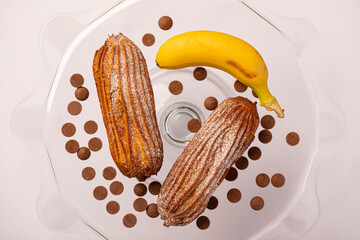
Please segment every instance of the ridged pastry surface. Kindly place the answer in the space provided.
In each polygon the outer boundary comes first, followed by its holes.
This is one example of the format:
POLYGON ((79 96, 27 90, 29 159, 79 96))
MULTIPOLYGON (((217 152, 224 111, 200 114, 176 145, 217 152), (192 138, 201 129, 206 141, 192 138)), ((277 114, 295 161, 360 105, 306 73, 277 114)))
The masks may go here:
POLYGON ((224 178, 227 172, 235 161, 238 160, 254 139, 257 128, 259 124, 259 120, 256 105, 245 98, 241 97, 225 99, 209 117, 194 137, 185 148, 172 167, 164 182, 157 200, 158 210, 165 226, 178 225, 185 225, 196 219, 206 208, 208 202, 213 193, 224 178))
POLYGON ((102 47, 96 51, 93 61, 93 72, 104 123, 107 133, 111 155, 119 170, 127 177, 135 177, 139 180, 142 181, 159 171, 162 165, 163 157, 163 146, 157 122, 155 110, 154 96, 145 58, 139 48, 128 38, 121 34, 109 36, 102 47))

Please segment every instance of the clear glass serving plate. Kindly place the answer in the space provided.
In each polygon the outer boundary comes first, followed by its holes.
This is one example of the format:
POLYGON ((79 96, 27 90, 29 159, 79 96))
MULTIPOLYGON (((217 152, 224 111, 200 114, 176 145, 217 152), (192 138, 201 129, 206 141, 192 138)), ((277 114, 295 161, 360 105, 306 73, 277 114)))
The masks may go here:
MULTIPOLYGON (((12 128, 15 135, 38 155, 43 177, 43 185, 37 205, 39 219, 50 229, 57 232, 82 235, 87 238, 106 239, 214 239, 235 237, 239 239, 288 239, 305 233, 316 221, 320 210, 316 194, 316 176, 321 160, 328 158, 341 141, 344 125, 341 114, 322 93, 317 82, 311 76, 319 45, 316 33, 310 24, 302 20, 280 17, 262 8, 261 3, 236 0, 189 0, 177 1, 155 0, 127 0, 119 3, 109 2, 93 10, 81 13, 64 13, 56 15, 45 24, 39 37, 41 50, 44 55, 46 70, 43 80, 38 89, 18 105, 14 110, 12 118, 12 128), (138 181, 124 176, 118 171, 111 157, 92 73, 92 64, 94 53, 104 42, 108 35, 122 33, 134 41, 140 48, 146 58, 154 91, 157 117, 163 139, 165 156, 162 168, 159 173, 143 182, 148 187, 154 181, 162 183, 174 162, 193 135, 185 126, 192 117, 204 122, 211 112, 204 107, 204 100, 211 95, 220 102, 226 98, 241 95, 257 102, 250 89, 240 94, 234 88, 235 79, 222 71, 206 67, 207 78, 198 82, 193 76, 194 68, 178 70, 164 70, 157 67, 155 61, 156 52, 162 43, 174 35, 193 30, 213 30, 227 33, 243 39, 252 45, 261 53, 269 70, 269 87, 285 111, 285 119, 280 118, 258 106, 260 118, 270 114, 275 120, 275 126, 269 130, 272 135, 271 141, 265 144, 259 140, 258 135, 263 129, 260 125, 254 141, 250 147, 258 147, 262 153, 260 159, 252 160, 247 151, 243 154, 248 160, 248 166, 244 169, 234 168, 238 175, 234 181, 224 180, 214 194, 218 201, 218 206, 212 210, 208 209, 201 215, 209 218, 210 226, 202 231, 195 221, 186 226, 165 228, 160 217, 151 218, 144 212, 135 211, 133 204, 138 197, 133 190, 138 181), (101 150, 93 151, 87 160, 80 160, 77 156, 66 151, 65 146, 69 140, 76 140, 80 147, 88 147, 89 140, 95 137, 102 141, 101 150), (75 98, 75 87, 70 84, 70 77, 78 72, 85 78, 82 86, 88 89, 89 97, 82 102, 75 98), (262 172, 270 178, 278 172, 286 178, 283 187, 274 187, 271 183, 265 187, 258 187, 256 179, 262 172), (164 31, 158 25, 158 20, 163 16, 169 16, 174 21, 171 29, 164 31), (180 95, 174 95, 169 92, 168 85, 176 79, 184 86, 180 95), (229 190, 235 188, 241 191, 241 200, 235 203, 230 202, 227 197, 229 190), (70 137, 65 137, 61 130, 65 123, 72 123, 77 131, 70 137), (78 101, 82 107, 80 114, 71 115, 68 110, 68 103, 78 101), (96 121, 98 128, 94 134, 84 132, 84 124, 90 120, 96 121), (264 200, 264 207, 258 211, 252 208, 250 202, 256 195, 264 200), (299 143, 294 146, 287 144, 286 137, 291 132, 296 132, 300 137, 299 143), (122 193, 118 195, 111 193, 110 184, 116 181, 121 182, 124 188, 122 193), (124 226, 123 221, 127 214, 135 215, 137 222, 132 228, 124 226), (108 167, 116 168, 116 176, 110 180, 103 178, 103 170, 108 167), (145 46, 142 41, 143 36, 150 33, 156 37, 153 46, 145 46), (85 168, 92 168, 95 172, 95 178, 86 181, 82 175, 85 168), (121 208, 111 214, 106 210, 109 202, 118 204, 121 208), (95 198, 93 193, 101 185, 107 194, 102 193, 101 201, 95 198)), ((156 203, 156 196, 148 191, 143 198, 149 203, 156 203)))

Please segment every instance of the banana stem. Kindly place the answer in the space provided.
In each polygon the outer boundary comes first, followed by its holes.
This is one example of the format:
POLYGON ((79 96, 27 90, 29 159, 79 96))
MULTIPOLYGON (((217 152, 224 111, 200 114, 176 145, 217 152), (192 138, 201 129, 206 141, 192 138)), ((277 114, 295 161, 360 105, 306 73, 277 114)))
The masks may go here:
POLYGON ((260 101, 260 106, 264 107, 266 110, 275 112, 279 118, 284 118, 284 114, 283 110, 280 106, 278 102, 275 97, 271 94, 268 88, 267 84, 263 84, 259 86, 257 86, 252 88, 253 90, 257 95, 260 101))
POLYGON ((284 114, 283 110, 280 106, 278 102, 274 96, 272 99, 268 101, 261 104, 259 104, 267 109, 265 110, 271 111, 275 111, 275 112, 279 118, 284 118, 284 114))

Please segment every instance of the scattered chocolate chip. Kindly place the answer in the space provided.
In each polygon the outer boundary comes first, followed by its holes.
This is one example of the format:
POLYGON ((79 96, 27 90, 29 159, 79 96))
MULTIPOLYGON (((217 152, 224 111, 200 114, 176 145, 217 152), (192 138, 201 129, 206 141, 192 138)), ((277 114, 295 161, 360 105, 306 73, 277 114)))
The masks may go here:
POLYGON ((244 84, 237 80, 235 80, 234 84, 234 88, 237 92, 242 93, 246 91, 248 87, 249 86, 244 85, 244 84))
POLYGON ((135 185, 133 191, 134 189, 134 193, 138 196, 143 196, 147 193, 147 189, 146 185, 142 183, 139 183, 135 185))
POLYGON ((210 221, 208 217, 204 216, 200 216, 197 220, 196 223, 197 227, 202 230, 203 230, 207 229, 210 225, 210 221))
POLYGON ((82 147, 77 151, 77 155, 79 159, 83 160, 87 160, 90 156, 91 155, 90 150, 86 147, 82 147))
POLYGON ((159 27, 163 30, 169 30, 173 25, 173 20, 168 16, 163 16, 159 19, 158 23, 159 27))
POLYGON ((114 168, 110 166, 108 167, 106 167, 103 171, 103 177, 107 180, 113 180, 116 176, 117 173, 116 172, 115 168, 114 168))
POLYGON ((84 82, 84 79, 82 75, 77 73, 78 74, 73 74, 70 79, 70 82, 72 86, 77 88, 82 86, 84 82))
POLYGON ((264 206, 264 201, 261 197, 257 196, 256 196, 252 198, 250 202, 250 204, 251 208, 257 211, 262 209, 264 206))
POLYGON ((260 142, 265 144, 268 143, 272 140, 272 133, 268 130, 263 130, 259 132, 258 138, 260 142))
POLYGON ((130 228, 131 228, 135 226, 137 222, 137 219, 135 215, 133 214, 126 214, 123 218, 123 223, 125 227, 130 228))
POLYGON ((66 137, 70 137, 74 135, 76 131, 76 126, 75 128, 74 124, 70 123, 65 123, 62 127, 61 132, 62 130, 62 134, 66 137))
POLYGON ((248 151, 248 155, 250 159, 254 160, 258 160, 261 156, 262 155, 261 150, 257 147, 251 147, 248 151))
POLYGON ((158 195, 160 191, 161 185, 162 184, 156 181, 155 181, 149 184, 149 192, 154 195, 158 195))
POLYGON ((133 206, 136 211, 141 212, 145 211, 147 207, 147 201, 143 198, 138 198, 133 202, 133 206))
POLYGON ((235 162, 235 166, 240 170, 243 170, 247 168, 249 163, 247 158, 242 156, 242 157, 235 162))
POLYGON ((95 137, 96 138, 91 138, 88 143, 88 146, 90 150, 95 152, 100 150, 102 147, 102 142, 99 138, 95 137))
POLYGON ((89 96, 89 92, 87 88, 83 87, 78 87, 80 88, 77 88, 75 92, 75 96, 78 100, 82 101, 86 100, 89 96))
POLYGON ((159 216, 159 213, 157 209, 157 204, 153 203, 152 203, 148 205, 146 209, 146 212, 148 216, 152 218, 157 218, 155 217, 159 216))
POLYGON ((291 132, 289 133, 288 133, 286 137, 286 141, 290 146, 294 146, 298 144, 300 140, 300 139, 299 135, 295 132, 291 132))
POLYGON ((92 167, 87 167, 83 169, 82 174, 83 179, 87 180, 88 181, 92 180, 92 178, 93 180, 96 174, 95 171, 92 167))
POLYGON ((102 186, 99 186, 95 188, 93 192, 93 197, 94 195, 95 199, 99 200, 103 200, 107 197, 108 193, 106 188, 102 186))
POLYGON ((155 42, 155 36, 153 34, 149 33, 148 33, 143 36, 142 41, 144 45, 150 47, 148 46, 152 46, 155 42))
POLYGON ((214 97, 209 97, 205 99, 204 104, 205 108, 208 110, 212 110, 216 109, 217 105, 218 107, 218 102, 216 98, 214 97))
POLYGON ((229 181, 233 181, 236 180, 237 176, 238 178, 238 173, 236 169, 233 167, 231 167, 226 176, 225 179, 229 181))
POLYGON ((176 80, 170 83, 168 88, 171 94, 172 93, 174 95, 178 95, 182 93, 183 89, 183 86, 181 82, 176 80))
POLYGON ((72 115, 76 115, 80 114, 81 110, 82 112, 82 107, 80 103, 76 101, 73 101, 69 103, 67 108, 69 113, 72 115))
POLYGON ((282 174, 278 173, 276 174, 274 174, 271 179, 271 182, 273 186, 278 188, 282 187, 285 183, 285 178, 282 174))
POLYGON ((107 203, 106 208, 106 209, 108 213, 113 215, 114 214, 118 213, 120 209, 120 206, 118 202, 114 201, 111 201, 107 203))
POLYGON ((263 173, 259 174, 256 178, 256 183, 258 186, 263 188, 268 186, 270 182, 270 179, 268 175, 263 173))
POLYGON ((124 186, 121 182, 117 181, 115 181, 111 183, 110 186, 110 192, 115 195, 119 195, 123 192, 124 188, 124 186))
POLYGON ((207 70, 205 68, 201 67, 197 67, 193 72, 193 75, 196 80, 200 81, 204 80, 207 76, 207 70))
POLYGON ((273 117, 270 115, 266 115, 262 117, 261 120, 261 126, 265 129, 271 129, 273 128, 275 124, 275 120, 274 117, 273 117))
POLYGON ((255 90, 252 90, 252 95, 256 98, 258 98, 257 94, 253 91, 255 90))
POLYGON ((187 127, 190 132, 195 133, 201 128, 201 124, 200 120, 196 119, 192 119, 187 123, 187 127))
POLYGON ((207 203, 207 208, 211 210, 215 209, 218 205, 218 199, 216 197, 212 196, 209 200, 208 205, 207 203))
POLYGON ((94 121, 91 120, 87 121, 84 125, 84 131, 89 134, 93 134, 97 131, 98 127, 97 123, 94 121))
POLYGON ((230 202, 235 203, 240 201, 241 197, 241 193, 238 189, 232 188, 234 189, 230 189, 227 194, 227 197, 230 202))
POLYGON ((79 149, 79 143, 75 140, 70 140, 65 144, 65 148, 67 152, 72 153, 72 154, 77 152, 79 149))

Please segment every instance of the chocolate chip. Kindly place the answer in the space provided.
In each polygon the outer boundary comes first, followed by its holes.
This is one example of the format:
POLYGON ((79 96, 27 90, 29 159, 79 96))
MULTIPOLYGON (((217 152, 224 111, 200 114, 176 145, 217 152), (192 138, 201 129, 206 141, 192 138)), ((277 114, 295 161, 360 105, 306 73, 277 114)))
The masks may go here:
POLYGON ((274 117, 273 117, 270 115, 266 115, 262 117, 261 120, 261 126, 266 129, 270 129, 274 127, 275 123, 275 121, 274 117))
POLYGON ((133 206, 136 211, 141 212, 145 211, 147 207, 147 201, 143 198, 138 198, 133 202, 133 206))
POLYGON ((266 130, 262 130, 261 132, 260 130, 258 137, 259 141, 265 144, 270 142, 272 139, 272 133, 270 131, 266 130))
POLYGON ((138 196, 143 196, 147 193, 147 189, 146 185, 143 184, 143 183, 139 183, 135 185, 133 191, 134 189, 134 193, 138 196))
POLYGON ((66 137, 70 137, 74 135, 76 131, 76 126, 75 128, 74 124, 70 123, 65 123, 62 127, 61 132, 62 130, 62 134, 66 137))
POLYGON ((250 204, 251 208, 257 211, 262 209, 264 206, 264 201, 261 197, 257 196, 256 196, 252 198, 250 202, 250 204))
POLYGON ((190 132, 196 133, 201 127, 201 122, 197 119, 192 119, 187 123, 187 127, 190 132))
POLYGON ((84 82, 84 79, 82 75, 77 73, 78 74, 73 74, 70 79, 70 82, 72 86, 77 88, 82 86, 84 82))
POLYGON ((155 218, 159 216, 159 213, 157 209, 157 205, 158 204, 152 203, 148 205, 146 211, 147 215, 152 218, 155 218))
POLYGON ((152 46, 155 42, 155 36, 153 34, 149 33, 148 33, 143 36, 142 41, 144 45, 150 47, 148 46, 152 46))
POLYGON ((216 98, 214 97, 209 97, 205 99, 204 104, 205 108, 208 110, 212 110, 216 109, 217 105, 218 107, 218 102, 216 98))
POLYGON ((212 196, 209 200, 208 205, 207 203, 207 208, 211 210, 215 209, 218 205, 218 199, 216 197, 212 196))
POLYGON ((89 134, 93 134, 97 131, 98 127, 97 123, 94 121, 91 120, 87 121, 84 125, 84 131, 89 134))
POLYGON ((263 188, 269 185, 270 181, 270 179, 268 175, 263 173, 259 174, 256 178, 256 183, 258 186, 263 188))
POLYGON ((207 76, 207 72, 205 68, 201 67, 197 67, 193 72, 193 75, 195 79, 200 81, 204 80, 207 76))
POLYGON ((295 132, 291 132, 289 133, 288 133, 286 137, 286 141, 290 146, 294 146, 298 144, 300 140, 300 139, 299 135, 295 132))
POLYGON ((90 150, 86 147, 82 147, 77 151, 77 155, 79 159, 83 160, 87 160, 90 156, 91 155, 90 150))
POLYGON ((202 230, 203 230, 207 229, 210 225, 210 221, 208 217, 204 216, 200 216, 197 220, 196 223, 197 227, 202 230))
POLYGON ((252 90, 252 95, 256 98, 258 98, 257 94, 253 91, 255 90, 252 90))
POLYGON ((233 167, 231 167, 226 176, 225 179, 229 181, 233 181, 236 180, 237 176, 238 178, 238 173, 236 169, 233 167))
POLYGON ((274 174, 271 179, 271 182, 273 186, 278 188, 282 187, 285 183, 285 178, 282 174, 278 173, 276 174, 274 174))
POLYGON ((155 181, 149 184, 149 192, 154 195, 158 195, 160 191, 161 185, 162 184, 156 181, 155 181))
POLYGON ((241 197, 241 193, 238 189, 232 188, 234 189, 230 189, 227 194, 227 197, 230 202, 235 203, 240 201, 241 197))
POLYGON ((251 147, 248 151, 248 155, 250 159, 254 160, 258 160, 261 156, 262 155, 261 150, 257 147, 251 147))
POLYGON ((115 181, 111 183, 110 186, 110 192, 115 195, 119 195, 123 192, 124 188, 124 186, 121 182, 117 181, 115 181))
POLYGON ((240 170, 243 170, 247 168, 249 163, 248 164, 248 160, 247 158, 242 156, 242 157, 235 162, 235 166, 240 170))
POLYGON ((75 140, 70 140, 65 144, 65 148, 67 152, 72 153, 72 154, 77 152, 79 149, 79 143, 75 140))
POLYGON ((183 86, 181 82, 176 80, 170 83, 168 88, 171 94, 172 93, 174 95, 178 95, 182 93, 183 89, 183 86))
POLYGON ((133 214, 126 214, 123 218, 123 223, 125 227, 130 228, 131 228, 135 226, 137 222, 137 219, 135 215, 133 214))
POLYGON ((234 84, 234 88, 237 92, 242 93, 246 91, 248 87, 249 86, 244 85, 244 84, 237 80, 235 80, 234 84))
POLYGON ((114 201, 111 201, 107 203, 106 208, 106 209, 108 213, 113 215, 114 214, 118 213, 120 209, 120 206, 118 202, 114 201))
POLYGON ((159 27, 163 30, 169 30, 173 25, 173 20, 168 16, 163 16, 159 19, 158 23, 159 27))
POLYGON ((95 137, 96 138, 91 138, 88 143, 88 146, 90 150, 95 152, 100 150, 102 147, 102 142, 99 138, 95 137))
POLYGON ((103 200, 107 197, 108 193, 106 188, 102 186, 99 186, 95 188, 93 192, 93 197, 94 195, 95 199, 99 200, 103 200))
POLYGON ((88 181, 92 180, 93 178, 94 180, 95 174, 96 174, 94 169, 91 167, 87 167, 83 169, 82 174, 83 179, 87 180, 88 181))
POLYGON ((73 101, 69 103, 67 108, 69 113, 72 115, 77 115, 81 113, 82 109, 82 107, 80 103, 76 101, 73 101))
POLYGON ((107 180, 112 180, 116 177, 116 173, 117 174, 115 169, 114 168, 109 166, 110 167, 106 167, 103 171, 103 177, 107 180))
POLYGON ((82 101, 86 100, 89 96, 89 92, 87 88, 83 87, 78 87, 80 88, 77 88, 75 92, 75 96, 78 100, 82 101))

